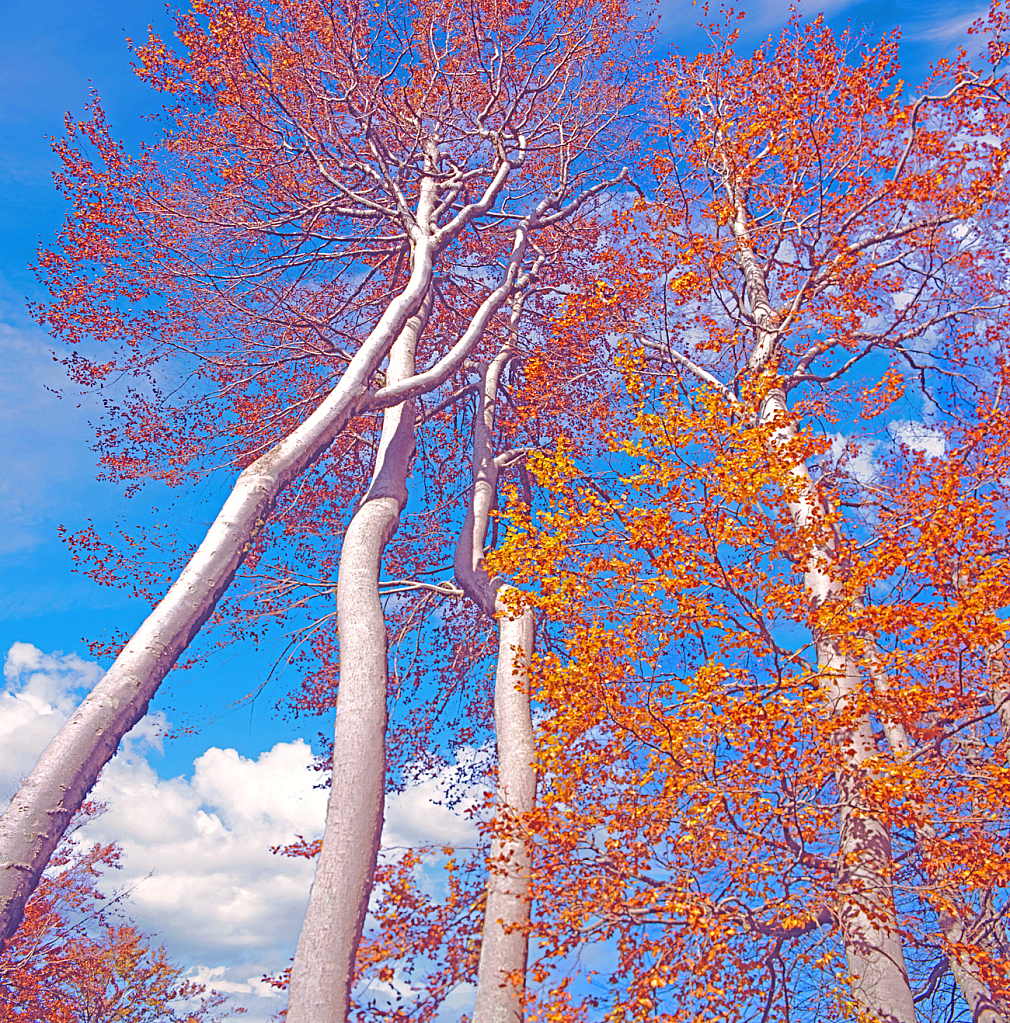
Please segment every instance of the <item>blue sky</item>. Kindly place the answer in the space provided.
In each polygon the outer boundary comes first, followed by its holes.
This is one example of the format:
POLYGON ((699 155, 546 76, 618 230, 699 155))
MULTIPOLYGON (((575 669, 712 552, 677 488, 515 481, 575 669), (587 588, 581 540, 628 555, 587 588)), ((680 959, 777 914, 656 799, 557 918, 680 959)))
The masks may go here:
MULTIPOLYGON (((133 149, 145 133, 144 117, 157 100, 131 73, 126 38, 143 39, 150 24, 169 35, 170 22, 160 0, 52 0, 45 4, 8 0, 0 19, 0 523, 0 654, 5 654, 6 691, 0 692, 0 803, 6 798, 60 722, 102 671, 89 657, 81 639, 136 626, 147 610, 119 592, 100 588, 74 573, 56 532, 60 524, 79 529, 90 516, 102 530, 121 517, 141 523, 160 495, 148 492, 128 503, 114 487, 94 481, 95 460, 88 446, 89 401, 52 394, 64 384, 45 335, 28 316, 24 302, 43 298, 29 267, 38 242, 52 238, 64 213, 50 177, 55 165, 47 137, 61 133, 64 112, 82 113, 91 86, 100 93, 114 131, 133 149)), ((111 809, 93 833, 122 841, 127 851, 127 882, 157 873, 135 890, 134 915, 145 928, 160 931, 172 954, 227 987, 252 1008, 250 1023, 266 1018, 281 1004, 248 979, 286 965, 311 875, 310 865, 269 856, 267 846, 318 830, 325 799, 313 789, 308 745, 328 720, 285 721, 272 710, 284 681, 272 683, 254 708, 227 709, 265 678, 276 654, 233 649, 171 685, 152 709, 156 717, 138 731, 101 783, 111 809), (197 733, 162 742, 157 725, 165 722, 198 724, 197 733), (151 805, 159 806, 157 828, 149 823, 151 805), (258 806, 242 798, 257 792, 258 806)), ((953 52, 985 5, 969 2, 831 1, 802 5, 805 13, 824 10, 833 26, 883 32, 902 24, 904 79, 914 86, 925 74, 929 60, 953 52)), ((430 805, 431 787, 418 788, 391 802, 387 839, 455 841, 465 838, 468 825, 430 805)), ((687 0, 665 0, 661 45, 691 51, 701 40, 691 26, 701 11, 687 0)), ((755 43, 789 16, 788 2, 738 3, 747 13, 743 42, 755 43)), ((228 480, 220 479, 177 507, 195 530, 216 511, 228 480)))

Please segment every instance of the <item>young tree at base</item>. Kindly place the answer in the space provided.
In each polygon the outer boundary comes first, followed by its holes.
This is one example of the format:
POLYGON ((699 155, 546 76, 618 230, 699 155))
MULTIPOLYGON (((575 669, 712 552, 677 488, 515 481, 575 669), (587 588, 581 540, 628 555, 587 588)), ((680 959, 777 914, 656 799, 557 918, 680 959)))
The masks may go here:
MULTIPOLYGON (((226 997, 215 992, 205 995, 205 986, 182 980, 183 968, 169 961, 164 948, 152 948, 149 939, 129 924, 113 920, 117 900, 107 900, 96 887, 103 870, 116 867, 120 852, 114 844, 85 846, 75 842, 69 834, 61 842, 51 861, 51 868, 29 899, 21 928, 0 956, 0 1022, 12 1023, 212 1023, 245 1012, 244 1008, 225 1010, 226 997)), ((88 821, 99 808, 85 803, 71 830, 88 821)))

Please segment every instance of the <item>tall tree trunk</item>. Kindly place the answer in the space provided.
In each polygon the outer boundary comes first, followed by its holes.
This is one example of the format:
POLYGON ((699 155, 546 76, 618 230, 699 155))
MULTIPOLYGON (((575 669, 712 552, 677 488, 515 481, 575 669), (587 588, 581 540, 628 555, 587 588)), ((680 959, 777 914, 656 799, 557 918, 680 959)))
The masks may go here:
MULTIPOLYGON (((880 1020, 915 1023, 915 1009, 894 906, 892 877, 893 863, 891 840, 887 826, 878 815, 866 808, 859 790, 870 777, 868 764, 877 754, 870 718, 862 714, 853 725, 838 730, 834 740, 841 750, 842 765, 836 774, 841 814, 838 856, 838 913, 855 999, 880 1020)), ((849 661, 848 669, 835 677, 838 681, 828 683, 830 705, 836 714, 845 714, 861 677, 849 661)), ((833 672, 839 670, 830 658, 821 667, 833 672)))
MULTIPOLYGON (((947 964, 970 1011, 973 1023, 1008 1023, 1007 1007, 993 998, 991 990, 981 979, 978 969, 966 952, 955 952, 947 957, 947 964)), ((985 912, 972 920, 952 906, 939 910, 938 917, 941 931, 953 949, 971 942, 985 912)), ((991 649, 989 659, 993 695, 1004 736, 1010 733, 1006 682, 991 649)), ((901 723, 885 717, 882 724, 891 751, 899 759, 912 753, 912 746, 901 723)), ((886 673, 879 667, 880 657, 874 641, 868 637, 865 645, 876 692, 885 695, 889 687, 886 673)), ((928 858, 930 846, 938 839, 935 827, 926 821, 915 825, 916 840, 924 856, 928 858)), ((930 877, 933 882, 943 882, 944 875, 931 868, 930 877)))
MULTIPOLYGON (((361 411, 393 408, 441 386, 458 370, 497 312, 515 294, 533 232, 575 215, 589 201, 628 177, 626 168, 614 180, 599 182, 571 198, 563 181, 518 222, 498 286, 483 301, 454 345, 428 368, 369 392, 370 382, 408 320, 418 312, 433 282, 433 259, 470 225, 495 207, 512 172, 525 164, 527 138, 519 133, 509 156, 500 143, 497 169, 480 197, 456 210, 441 226, 436 220, 449 215, 440 205, 445 177, 441 170, 442 154, 434 137, 423 142, 425 172, 421 177, 415 214, 399 206, 411 254, 411 274, 404 289, 392 299, 347 366, 335 388, 299 427, 241 472, 221 512, 176 582, 122 650, 111 668, 52 741, 0 820, 0 951, 21 921, 25 904, 62 834, 126 732, 140 720, 169 670, 213 612, 284 488, 322 455, 351 418, 361 411)), ((365 550, 384 531, 379 491, 356 527, 352 546, 361 546, 363 559, 379 556, 365 550)), ((346 606, 348 636, 355 635, 354 613, 346 606)), ((371 636, 375 625, 362 620, 362 634, 371 636)), ((348 575, 347 588, 353 593, 357 575, 348 575)), ((390 178, 393 193, 400 187, 390 178)))
MULTIPOLYGON (((350 362, 335 389, 303 423, 242 472, 206 536, 174 584, 122 650, 112 666, 47 747, 0 820, 0 949, 18 927, 26 902, 67 825, 95 783, 102 768, 115 753, 123 736, 143 717, 162 680, 211 614, 233 579, 252 541, 262 528, 283 488, 321 456, 357 409, 372 376, 407 321, 417 311, 428 292, 432 273, 433 241, 427 232, 418 235, 410 278, 404 290, 394 298, 350 362)), ((435 197, 433 183, 420 200, 430 213, 435 197)))
MULTIPOLYGON (((964 951, 947 956, 947 964, 970 1011, 973 1023, 1008 1023, 1007 1007, 994 999, 988 986, 981 980, 978 969, 964 951)), ((938 920, 942 933, 953 949, 971 940, 981 921, 982 914, 972 920, 951 906, 938 911, 938 920)), ((1006 682, 991 649, 988 654, 992 684, 992 691, 1004 735, 1008 734, 1009 719, 1006 682)), ((885 714, 881 722, 890 750, 900 760, 912 753, 912 745, 902 724, 885 714)), ((871 637, 864 637, 863 645, 875 691, 885 697, 890 687, 886 672, 881 666, 881 658, 875 640, 871 637)), ((935 826, 920 820, 914 827, 916 839, 922 853, 928 859, 929 850, 938 837, 935 826)), ((935 883, 944 881, 944 874, 930 868, 930 878, 935 883)))
MULTIPOLYGON (((871 721, 865 712, 836 730, 832 738, 841 755, 836 777, 840 808, 837 889, 837 913, 855 999, 876 1018, 891 1023, 915 1023, 915 1009, 894 906, 892 877, 893 865, 891 838, 885 823, 863 803, 860 792, 877 752, 871 721)), ((857 666, 841 647, 841 638, 825 631, 815 635, 819 671, 829 710, 834 718, 847 718, 863 682, 857 666)), ((791 467, 795 491, 790 500, 790 514, 797 531, 828 530, 822 500, 804 462, 791 467)), ((841 587, 829 570, 834 558, 834 537, 828 535, 809 552, 803 580, 815 610, 831 603, 841 587)), ((788 415, 784 393, 774 388, 763 403, 761 421, 769 424, 788 415)), ((772 445, 784 451, 796 437, 795 428, 787 423, 773 431, 772 445)))
MULTIPOLYGON (((535 740, 531 716, 529 674, 533 642, 533 611, 512 606, 508 593, 514 589, 489 576, 484 561, 484 542, 496 492, 500 460, 494 457, 493 440, 499 377, 513 350, 507 344, 491 364, 482 364, 473 434, 473 487, 470 504, 454 555, 455 574, 461 588, 491 618, 498 621, 499 639, 494 702, 499 774, 496 801, 496 833, 490 849, 487 892, 480 953, 474 1023, 519 1023, 523 1016, 530 916, 530 850, 523 834, 524 818, 534 807, 537 783, 535 740)), ((524 303, 520 294, 513 305, 512 328, 514 333, 524 303)))
MULTIPOLYGON (((968 954, 956 952, 948 956, 948 963, 952 974, 970 1010, 972 1023, 1007 1023, 1006 1006, 998 1003, 993 997, 989 988, 980 978, 977 968, 968 954)), ((960 913, 947 911, 940 914, 940 924, 945 938, 956 949, 961 942, 974 943, 969 922, 960 913)))
POLYGON ((527 608, 518 613, 507 606, 507 586, 498 592, 499 649, 495 685, 495 721, 498 757, 498 777, 496 815, 499 829, 491 844, 485 913, 482 932, 474 1023, 517 1023, 522 1019, 528 951, 528 934, 530 919, 530 851, 523 836, 524 816, 533 810, 536 796, 535 741, 530 709, 529 670, 533 640, 533 613, 527 608))
MULTIPOLYGON (((838 916, 855 999, 873 1016, 889 1023, 915 1023, 914 1002, 902 949, 893 898, 891 841, 885 823, 863 806, 860 792, 870 761, 877 753, 870 718, 864 714, 836 731, 833 740, 840 750, 840 765, 836 775, 840 807, 838 863, 838 916)), ((730 223, 737 245, 737 260, 744 275, 746 295, 755 328, 755 340, 747 366, 755 381, 776 375, 779 352, 778 316, 772 308, 764 266, 754 249, 750 233, 746 190, 733 183, 727 167, 724 185, 735 215, 730 223)), ((794 491, 790 501, 790 516, 798 532, 824 531, 824 538, 811 549, 804 570, 804 582, 814 610, 831 603, 840 588, 831 575, 835 543, 827 524, 821 496, 804 461, 790 467, 794 491)), ((845 718, 861 685, 860 675, 841 648, 840 638, 824 631, 814 637, 823 689, 831 716, 845 718)), ((762 424, 782 423, 772 431, 771 446, 785 457, 796 436, 783 390, 776 383, 762 402, 759 419, 762 424)))
MULTIPOLYGON (((521 269, 537 219, 559 202, 548 196, 516 226, 511 253, 499 285, 480 306, 454 348, 432 368, 415 375, 414 352, 434 291, 429 291, 425 306, 391 351, 386 384, 374 397, 378 403, 387 395, 407 399, 386 411, 372 485, 351 521, 341 551, 337 598, 340 662, 331 789, 324 839, 292 971, 287 1023, 344 1023, 349 1011, 355 959, 367 911, 381 836, 384 800, 387 662, 386 629, 379 598, 378 577, 382 552, 397 527, 407 497, 406 478, 414 447, 414 395, 444 382, 483 335, 488 323, 511 296, 513 336, 523 307, 523 291, 544 259, 539 250, 528 272, 521 269)), ((476 513, 483 543, 499 467, 489 455, 490 476, 476 483, 464 530, 473 534, 476 513)), ((466 579, 480 579, 469 593, 494 617, 498 580, 491 586, 482 565, 466 579)), ((491 452, 494 411, 493 398, 488 420, 475 435, 475 450, 491 452)), ((593 187, 561 210, 567 216, 600 189, 593 187)), ((506 348, 499 358, 490 393, 496 394, 498 376, 512 349, 506 348)), ((433 142, 425 150, 430 170, 437 168, 440 156, 433 142)), ((418 223, 425 223, 434 203, 419 208, 418 223)), ((528 758, 525 770, 532 772, 532 757, 528 758)))
MULTIPOLYGON (((385 779, 385 737, 387 721, 387 637, 378 584, 380 563, 386 545, 395 533, 408 496, 406 483, 415 448, 415 404, 412 399, 385 411, 372 481, 348 527, 341 551, 337 590, 337 616, 340 651, 340 667, 334 735, 332 783, 327 811, 325 835, 292 968, 287 1023, 342 1023, 348 1016, 355 960, 372 887, 383 822, 385 779)), ((418 314, 411 319, 390 351, 386 385, 394 385, 413 376, 416 346, 430 313, 434 289, 430 289, 418 314)))

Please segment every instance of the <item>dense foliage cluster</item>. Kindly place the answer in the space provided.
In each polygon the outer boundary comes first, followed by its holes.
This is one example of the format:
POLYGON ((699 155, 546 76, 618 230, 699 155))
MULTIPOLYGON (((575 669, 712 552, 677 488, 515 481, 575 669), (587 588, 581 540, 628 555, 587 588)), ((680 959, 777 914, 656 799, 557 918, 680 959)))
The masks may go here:
MULTIPOLYGON (((170 961, 164 947, 153 947, 149 938, 121 919, 122 899, 105 896, 97 886, 105 869, 115 869, 121 853, 115 844, 89 846, 74 839, 72 831, 61 842, 42 880, 28 902, 22 926, 0 956, 0 1020, 6 1023, 213 1023, 243 1010, 221 1011, 226 997, 183 978, 184 968, 170 961)), ((78 820, 79 825, 101 810, 92 804, 85 805, 78 820)))

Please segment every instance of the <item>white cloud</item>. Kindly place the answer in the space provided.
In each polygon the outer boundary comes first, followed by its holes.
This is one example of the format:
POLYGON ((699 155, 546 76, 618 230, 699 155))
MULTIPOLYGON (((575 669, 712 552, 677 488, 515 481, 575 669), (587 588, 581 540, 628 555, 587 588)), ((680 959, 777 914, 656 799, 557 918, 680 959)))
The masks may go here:
POLYGON ((931 458, 941 457, 945 451, 945 437, 941 431, 927 427, 922 422, 903 420, 891 421, 888 427, 891 437, 897 442, 905 445, 912 450, 924 453, 931 458))
MULTIPOLYGON (((284 994, 260 981, 263 974, 281 972, 293 954, 314 870, 314 862, 271 854, 270 847, 289 843, 299 834, 311 839, 321 834, 328 792, 314 787, 320 777, 312 770, 313 752, 303 740, 278 743, 254 759, 241 756, 235 749, 210 748, 194 761, 192 777, 160 778, 146 756, 159 747, 168 723, 158 714, 145 717, 129 734, 100 777, 92 795, 109 809, 77 833, 80 841, 116 841, 123 850, 122 870, 106 878, 106 886, 130 890, 124 909, 140 928, 165 944, 172 958, 189 966, 188 977, 231 994, 235 1004, 248 1007, 247 1023, 264 1023, 284 1005, 284 994)), ((30 644, 15 642, 6 656, 4 671, 7 688, 0 697, 0 779, 8 780, 11 791, 86 692, 101 678, 102 668, 73 654, 46 654, 30 644)), ((476 828, 470 820, 441 802, 457 771, 447 767, 439 777, 411 785, 387 799, 383 843, 387 847, 476 844, 476 828)))
MULTIPOLYGON (((324 822, 326 792, 312 788, 319 776, 310 770, 314 755, 304 741, 279 743, 253 760, 242 757, 235 750, 210 748, 195 761, 192 778, 160 779, 145 757, 159 747, 166 723, 162 714, 148 715, 130 732, 96 784, 92 797, 107 804, 107 812, 78 832, 78 841, 116 841, 123 850, 122 871, 106 876, 106 887, 130 891, 124 909, 140 928, 165 944, 174 960, 193 965, 188 976, 234 995, 235 1004, 249 1006, 248 1023, 265 1023, 283 1004, 283 994, 260 981, 263 974, 282 971, 293 952, 315 864, 272 854, 269 847, 290 842, 298 834, 316 838, 324 822)), ((14 643, 3 664, 6 688, 0 696, 0 779, 11 792, 86 693, 103 676, 102 668, 73 654, 46 654, 29 643, 14 643)))
MULTIPOLYGON (((965 13, 961 10, 957 10, 953 13, 946 5, 926 11, 926 17, 921 17, 912 22, 905 33, 906 38, 910 41, 941 43, 962 42, 966 44, 974 41, 968 38, 968 28, 977 20, 986 16, 989 9, 987 4, 975 6, 974 10, 965 13)), ((981 41, 986 37, 976 37, 981 41)), ((977 48, 982 48, 980 43, 977 48)))
MULTIPOLYGON (((477 830, 475 824, 446 803, 444 792, 456 773, 456 767, 447 767, 435 778, 407 786, 403 792, 395 793, 387 797, 382 842, 384 848, 418 847, 423 845, 470 846, 477 844, 477 830)), ((476 799, 478 793, 472 792, 472 798, 476 799)))
POLYGON ((831 437, 830 461, 841 467, 851 477, 864 486, 872 482, 878 471, 874 456, 878 444, 873 441, 856 439, 837 433, 831 437))
POLYGON ((53 393, 68 384, 62 368, 52 360, 50 340, 37 328, 22 329, 0 321, 0 429, 4 437, 0 483, 0 510, 5 526, 0 538, 0 552, 7 553, 34 546, 46 535, 45 526, 55 527, 58 517, 81 502, 78 483, 93 476, 95 459, 85 443, 86 419, 74 400, 61 400, 53 393))
POLYGON ((264 997, 275 998, 280 996, 279 991, 263 981, 261 975, 250 976, 245 983, 226 980, 227 969, 223 966, 212 968, 204 966, 199 966, 187 971, 187 978, 195 983, 202 984, 211 989, 230 994, 254 994, 264 997))
MULTIPOLYGON (((134 886, 126 909, 143 929, 158 935, 175 957, 197 963, 189 976, 232 995, 234 1003, 249 1008, 248 1023, 267 1018, 284 1004, 282 993, 260 981, 264 973, 278 973, 287 966, 296 944, 314 871, 314 862, 271 854, 270 847, 290 843, 298 834, 312 840, 321 834, 328 791, 313 788, 319 776, 310 769, 315 757, 305 741, 279 743, 253 760, 230 749, 211 748, 195 760, 192 778, 161 779, 143 757, 145 743, 135 740, 125 746, 106 768, 93 794, 109 806, 108 812, 80 833, 85 840, 117 841, 124 851, 123 870, 116 883, 134 886)), ((437 778, 392 795, 387 799, 383 846, 475 843, 476 827, 446 806, 435 805, 442 792, 437 778)))
POLYGON ((104 674, 98 664, 85 661, 75 654, 52 653, 47 655, 30 643, 16 642, 10 648, 4 662, 4 688, 0 696, 0 749, 4 750, 0 764, 0 805, 5 806, 47 745, 83 697, 104 674))
POLYGON ((105 768, 93 795, 109 805, 108 812, 79 832, 83 840, 117 841, 123 850, 123 869, 116 882, 131 888, 127 910, 142 929, 157 935, 177 958, 196 964, 195 975, 220 979, 216 987, 259 1001, 265 996, 276 1002, 281 993, 258 982, 263 973, 283 970, 294 950, 314 870, 312 862, 271 854, 270 847, 291 842, 299 833, 310 839, 319 835, 325 816, 326 792, 314 789, 313 752, 303 740, 278 744, 255 759, 243 758, 235 750, 212 747, 195 760, 192 778, 161 779, 143 756, 145 743, 129 742, 105 768))
POLYGON ((871 441, 863 441, 854 443, 855 453, 845 462, 845 467, 849 474, 864 486, 872 482, 877 473, 878 469, 873 457, 877 444, 871 441))

